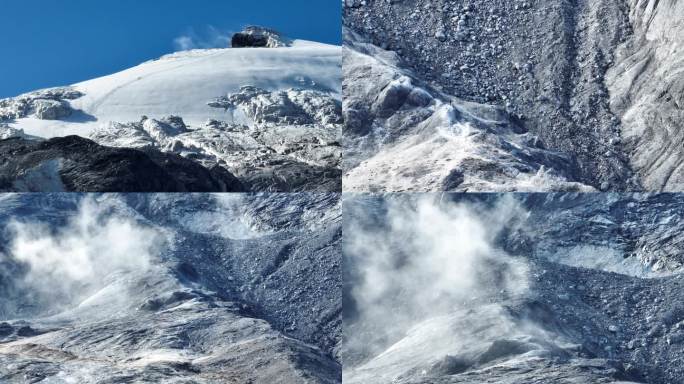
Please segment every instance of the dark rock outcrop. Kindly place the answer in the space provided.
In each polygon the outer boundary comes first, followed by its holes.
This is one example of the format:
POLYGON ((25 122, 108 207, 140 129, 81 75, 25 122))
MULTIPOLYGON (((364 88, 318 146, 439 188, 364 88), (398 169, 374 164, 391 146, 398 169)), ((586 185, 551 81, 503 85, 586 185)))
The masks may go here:
MULTIPOLYGON (((343 247, 344 283, 344 359, 345 383, 453 384, 458 383, 679 383, 684 379, 684 369, 671 361, 680 361, 684 355, 683 251, 684 200, 680 194, 471 194, 442 194, 431 197, 407 194, 350 196, 345 202, 345 243, 343 247), (439 305, 423 306, 426 281, 439 281, 438 272, 430 271, 429 280, 421 280, 422 268, 429 268, 433 251, 418 253, 411 247, 421 243, 421 231, 404 232, 403 214, 423 204, 429 204, 432 223, 438 215, 434 212, 453 212, 453 208, 472 209, 490 235, 501 222, 504 227, 490 241, 498 261, 523 261, 527 271, 518 282, 525 281, 524 290, 490 288, 493 283, 504 281, 505 271, 490 263, 472 276, 487 276, 487 269, 496 271, 493 281, 436 297, 439 305), (375 244, 378 239, 390 239, 377 254, 363 244, 375 244), (413 320, 395 334, 392 327, 408 314, 413 320), (391 286, 383 296, 369 289, 384 284, 391 286), (515 214, 505 215, 503 206, 517 206, 515 214), (375 312, 377 307, 393 309, 375 312), (391 233, 378 237, 373 233, 391 233)), ((454 235, 454 229, 474 216, 464 215, 452 218, 454 224, 440 237, 436 224, 426 229, 431 245, 459 245, 473 243, 473 238, 454 235)), ((458 284, 453 272, 465 266, 461 258, 447 274, 448 288, 458 284)))
POLYGON ((231 40, 231 46, 234 48, 273 48, 289 46, 289 42, 281 36, 279 32, 266 28, 255 26, 249 26, 243 31, 234 34, 231 40))
POLYGON ((102 146, 90 140, 76 136, 69 136, 45 141, 38 141, 16 138, 0 141, 0 190, 7 191, 42 192, 57 191, 100 192, 152 192, 156 191, 175 192, 235 192, 242 191, 243 187, 239 180, 226 170, 219 167, 208 169, 192 161, 173 154, 163 153, 153 149, 141 149, 113 148, 102 146))

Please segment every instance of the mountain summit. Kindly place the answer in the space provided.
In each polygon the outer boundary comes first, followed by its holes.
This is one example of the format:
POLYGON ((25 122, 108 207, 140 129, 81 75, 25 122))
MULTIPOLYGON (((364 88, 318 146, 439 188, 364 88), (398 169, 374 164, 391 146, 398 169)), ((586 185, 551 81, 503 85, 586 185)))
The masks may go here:
POLYGON ((244 31, 234 34, 231 41, 231 46, 234 48, 257 47, 275 48, 291 46, 291 42, 285 38, 278 32, 274 30, 258 26, 247 26, 244 31))

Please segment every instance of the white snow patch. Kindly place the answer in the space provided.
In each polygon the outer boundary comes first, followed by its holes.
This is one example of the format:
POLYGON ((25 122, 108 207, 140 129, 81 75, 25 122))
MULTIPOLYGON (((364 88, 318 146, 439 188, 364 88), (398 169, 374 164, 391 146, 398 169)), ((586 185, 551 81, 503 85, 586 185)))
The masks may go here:
POLYGON ((609 246, 591 245, 578 245, 566 248, 554 249, 551 253, 544 252, 542 257, 561 264, 576 267, 594 269, 638 277, 651 277, 655 275, 652 269, 642 263, 638 258, 632 257, 624 258, 624 252, 609 246))

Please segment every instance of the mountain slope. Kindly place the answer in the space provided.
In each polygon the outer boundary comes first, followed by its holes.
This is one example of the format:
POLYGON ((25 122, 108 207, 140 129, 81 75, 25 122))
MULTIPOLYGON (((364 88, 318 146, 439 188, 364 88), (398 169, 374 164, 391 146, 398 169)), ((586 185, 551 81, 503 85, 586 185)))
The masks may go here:
POLYGON ((369 43, 352 31, 345 30, 344 85, 344 111, 346 128, 344 132, 345 191, 405 191, 532 191, 549 190, 592 191, 592 187, 575 181, 574 159, 562 153, 547 149, 539 138, 526 130, 515 116, 496 106, 468 102, 442 92, 406 67, 406 63, 395 53, 369 43))
POLYGON ((684 246, 678 233, 684 222, 683 198, 676 194, 590 194, 556 193, 548 194, 497 194, 357 195, 344 201, 344 341, 342 351, 345 383, 556 383, 680 383, 684 378, 681 362, 684 357, 684 309, 681 304, 683 271, 680 256, 684 246))
MULTIPOLYGON (((196 50, 173 53, 115 74, 69 86, 37 91, 0 101, 0 138, 20 137, 36 140, 76 134, 91 139, 104 146, 148 149, 176 154, 211 168, 218 166, 237 176, 249 191, 337 191, 341 189, 340 173, 341 149, 339 144, 341 132, 341 48, 307 41, 289 41, 269 31, 279 43, 270 48, 250 47, 196 50)), ((257 28, 243 32, 248 34, 262 31, 257 28)))
POLYGON ((216 383, 272 382, 281 383, 340 383, 338 356, 341 329, 339 289, 339 197, 335 195, 278 195, 138 194, 110 195, 50 194, 6 195, 0 200, 3 244, 0 253, 0 381, 10 383, 40 382, 68 383, 171 382, 216 383))
MULTIPOLYGON (((544 1, 456 0, 345 1, 344 25, 370 43, 400 58, 400 68, 428 86, 459 100, 457 106, 472 103, 506 112, 508 119, 497 120, 502 126, 515 127, 536 137, 544 149, 573 160, 555 171, 567 179, 605 191, 660 190, 681 191, 681 103, 678 97, 681 84, 682 3, 655 0, 623 1, 610 0, 569 2, 560 0, 544 1)), ((405 110, 381 116, 382 131, 403 136, 408 125, 416 122, 407 120, 405 110)), ((414 168, 407 162, 394 173, 421 174, 428 167, 446 175, 455 164, 434 164, 428 163, 414 168)), ((388 156, 403 144, 410 148, 413 138, 400 136, 385 144, 388 156)), ((450 149, 444 144, 447 153, 472 151, 472 145, 460 144, 450 149)), ((371 171, 384 169, 384 164, 368 164, 360 179, 371 171)), ((496 185, 486 184, 469 190, 488 191, 502 190, 496 185)), ((512 178, 505 165, 494 172, 503 179, 512 178)), ((526 191, 528 172, 521 172, 519 190, 526 191)), ((511 141, 506 130, 488 141, 511 141)), ((451 190, 436 182, 428 190, 451 190)), ((558 190, 554 182, 537 191, 558 190)), ((528 168, 538 168, 538 159, 531 159, 528 168)), ((349 98, 363 98, 362 93, 351 92, 349 98)), ((475 169, 470 173, 487 175, 486 171, 475 169)), ((354 48, 354 41, 348 39, 345 45, 354 48)), ((508 163, 509 153, 499 163, 508 163)), ((387 189, 397 190, 397 186, 388 184, 387 189)), ((479 144, 485 154, 491 150, 479 144)), ((376 53, 375 58, 389 55, 376 53)))

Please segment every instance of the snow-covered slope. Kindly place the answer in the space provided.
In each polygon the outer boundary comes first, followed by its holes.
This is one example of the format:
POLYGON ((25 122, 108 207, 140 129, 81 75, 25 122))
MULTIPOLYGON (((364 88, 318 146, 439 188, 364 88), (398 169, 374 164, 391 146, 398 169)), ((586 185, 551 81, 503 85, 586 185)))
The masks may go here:
MULTIPOLYGON (((134 148, 173 153, 192 160, 208 168, 221 167, 237 177, 249 191, 337 191, 341 189, 341 47, 298 40, 290 41, 283 38, 267 48, 253 47, 196 50, 173 53, 115 74, 69 86, 37 91, 0 101, 0 138, 20 137, 35 140, 70 135, 87 137, 104 146, 134 148)), ((274 31, 268 31, 271 39, 281 38, 274 31)))
POLYGON ((87 136, 104 123, 138 121, 143 115, 154 118, 176 115, 182 117, 187 124, 199 126, 212 119, 249 124, 249 119, 239 113, 234 117, 230 110, 224 111, 209 107, 207 103, 216 98, 237 91, 243 86, 249 85, 272 91, 294 88, 316 89, 334 95, 339 99, 341 90, 340 47, 304 41, 295 41, 292 47, 260 49, 216 49, 184 51, 164 56, 118 73, 72 85, 73 89, 83 93, 82 97, 68 101, 72 108, 81 112, 63 120, 46 121, 31 117, 16 120, 11 126, 23 129, 28 134, 46 138, 73 134, 87 136))

